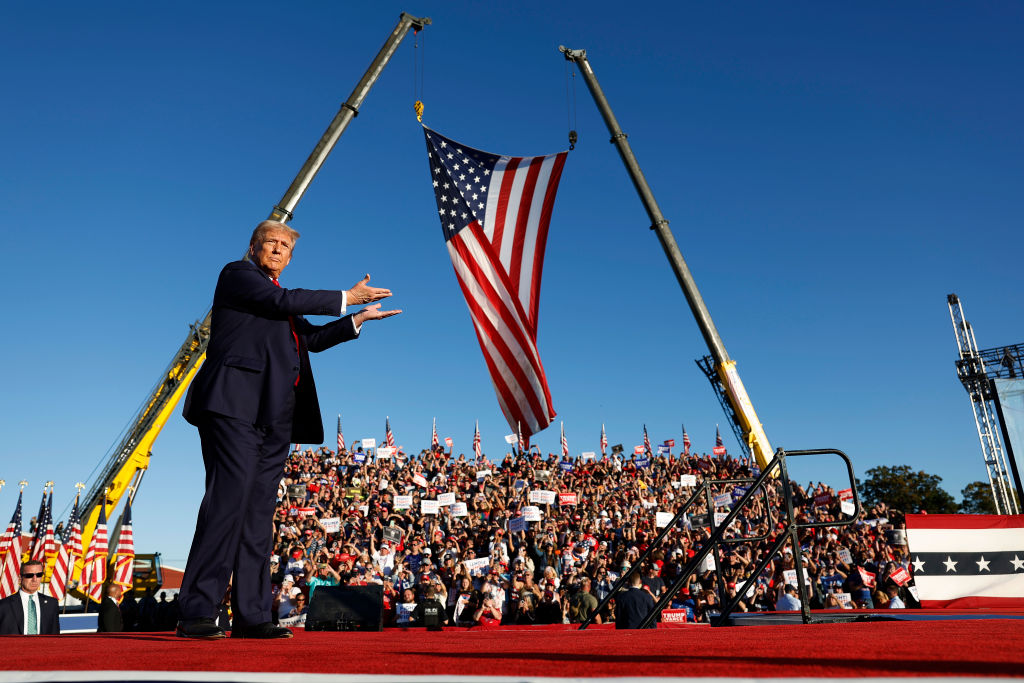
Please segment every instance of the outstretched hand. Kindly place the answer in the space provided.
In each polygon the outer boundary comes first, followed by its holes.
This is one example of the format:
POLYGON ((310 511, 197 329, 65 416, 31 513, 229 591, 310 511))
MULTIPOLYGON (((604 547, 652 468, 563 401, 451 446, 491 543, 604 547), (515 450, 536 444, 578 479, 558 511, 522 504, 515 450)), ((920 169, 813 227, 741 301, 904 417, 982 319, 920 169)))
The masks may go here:
POLYGON ((370 287, 368 284, 371 274, 367 273, 364 278, 355 284, 351 289, 347 290, 346 300, 348 305, 359 305, 374 302, 391 296, 391 290, 384 288, 370 287))
POLYGON ((402 312, 402 309, 380 311, 381 304, 374 304, 363 309, 354 315, 353 318, 356 325, 360 325, 364 322, 370 320, 378 320, 393 316, 402 312))

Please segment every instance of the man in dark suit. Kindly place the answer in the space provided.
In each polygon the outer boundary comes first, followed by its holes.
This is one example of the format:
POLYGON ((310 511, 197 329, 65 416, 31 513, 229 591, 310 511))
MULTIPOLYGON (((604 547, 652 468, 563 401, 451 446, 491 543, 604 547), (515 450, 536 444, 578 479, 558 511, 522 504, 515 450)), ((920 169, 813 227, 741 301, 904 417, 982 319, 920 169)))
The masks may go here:
POLYGON ((368 286, 369 274, 348 291, 284 289, 277 278, 289 263, 298 233, 283 223, 265 220, 253 231, 247 260, 230 263, 222 269, 214 295, 211 330, 206 360, 189 389, 183 412, 187 421, 198 427, 206 472, 206 487, 180 592, 181 620, 176 631, 179 636, 195 638, 223 638, 225 633, 215 622, 219 604, 231 580, 234 637, 263 638, 291 638, 292 631, 272 624, 269 570, 276 491, 290 443, 323 443, 323 425, 308 354, 357 338, 363 323, 401 313, 380 310, 380 304, 371 305, 354 314, 345 316, 347 306, 370 303, 390 296, 390 290, 368 286), (302 315, 344 316, 324 325, 312 325, 302 315))
MULTIPOLYGON (((630 577, 630 587, 616 596, 615 629, 638 629, 641 623, 654 607, 655 602, 650 592, 642 588, 643 583, 641 574, 639 570, 630 577)), ((647 628, 655 628, 657 624, 653 623, 647 628)))
POLYGON ((20 590, 8 597, 0 601, 0 635, 55 635, 60 633, 57 599, 39 593, 44 571, 43 565, 38 561, 29 561, 21 566, 20 590))
MULTIPOLYGON (((120 600, 122 593, 122 587, 113 583, 109 583, 105 588, 105 595, 99 607, 97 632, 120 632, 124 630, 122 617, 118 601, 120 600)), ((127 597, 130 601, 131 596, 127 597)))

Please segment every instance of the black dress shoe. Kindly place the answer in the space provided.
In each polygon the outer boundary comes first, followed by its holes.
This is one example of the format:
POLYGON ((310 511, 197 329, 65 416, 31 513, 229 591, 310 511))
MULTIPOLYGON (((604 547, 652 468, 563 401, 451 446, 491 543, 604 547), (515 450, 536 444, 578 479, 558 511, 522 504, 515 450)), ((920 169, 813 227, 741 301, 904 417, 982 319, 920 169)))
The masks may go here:
POLYGON ((231 634, 231 638, 268 639, 276 639, 289 638, 293 637, 292 631, 286 627, 274 625, 271 621, 249 626, 240 626, 232 629, 231 634))
POLYGON ((176 631, 176 635, 180 637, 199 639, 219 639, 227 637, 224 630, 217 626, 214 619, 210 618, 202 618, 198 619, 178 621, 176 631))

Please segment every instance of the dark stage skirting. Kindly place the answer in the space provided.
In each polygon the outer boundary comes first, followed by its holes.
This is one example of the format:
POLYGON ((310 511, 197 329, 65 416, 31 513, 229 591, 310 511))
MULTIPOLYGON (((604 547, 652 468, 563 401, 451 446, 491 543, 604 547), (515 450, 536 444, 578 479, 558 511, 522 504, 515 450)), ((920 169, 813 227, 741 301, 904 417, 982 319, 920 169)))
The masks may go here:
POLYGON ((714 628, 698 625, 642 631, 617 631, 605 627, 580 632, 569 627, 466 629, 431 632, 413 629, 378 632, 296 632, 294 639, 271 641, 230 640, 190 641, 159 633, 68 635, 57 637, 0 637, 0 681, 93 680, 302 680, 301 674, 350 674, 353 680, 399 681, 434 675, 434 680, 483 680, 487 677, 558 678, 724 677, 732 678, 978 676, 1024 677, 1024 621, 1007 618, 991 618, 731 627, 714 628), (265 672, 276 675, 261 677, 219 674, 215 672, 265 672))

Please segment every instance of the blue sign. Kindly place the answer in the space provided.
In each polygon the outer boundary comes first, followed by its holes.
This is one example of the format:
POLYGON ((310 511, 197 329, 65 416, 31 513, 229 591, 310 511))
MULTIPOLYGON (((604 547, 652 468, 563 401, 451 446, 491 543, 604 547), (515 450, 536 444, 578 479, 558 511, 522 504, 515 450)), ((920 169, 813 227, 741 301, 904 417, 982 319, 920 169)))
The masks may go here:
POLYGON ((647 468, 650 463, 649 458, 645 455, 634 460, 635 465, 639 468, 647 468))
POLYGON ((559 468, 563 471, 568 472, 572 472, 574 468, 573 463, 565 461, 559 462, 559 468))

